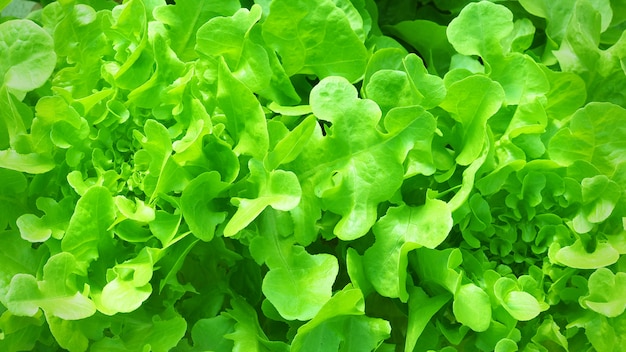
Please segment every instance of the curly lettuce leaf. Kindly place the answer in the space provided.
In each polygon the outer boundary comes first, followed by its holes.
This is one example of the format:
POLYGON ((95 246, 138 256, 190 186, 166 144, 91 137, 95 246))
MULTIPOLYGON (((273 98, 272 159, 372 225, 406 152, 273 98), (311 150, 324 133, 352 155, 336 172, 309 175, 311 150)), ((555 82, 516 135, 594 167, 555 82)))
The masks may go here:
POLYGON ((293 163, 292 169, 301 171, 298 175, 307 198, 303 198, 301 207, 308 206, 316 207, 318 200, 323 208, 343 216, 335 227, 334 232, 340 239, 348 240, 362 237, 376 221, 376 205, 389 199, 401 185, 404 173, 403 163, 407 154, 419 139, 428 138, 434 134, 434 119, 431 114, 419 107, 396 108, 389 113, 384 122, 387 133, 383 133, 376 127, 381 117, 381 111, 373 101, 358 98, 356 90, 346 79, 337 77, 323 79, 311 92, 311 105, 316 118, 332 123, 327 136, 314 135, 309 143, 310 147, 299 156, 293 163))
POLYGON ((452 227, 452 216, 450 210, 445 202, 435 199, 427 199, 425 204, 417 207, 403 206, 391 208, 386 213, 374 226, 373 231, 377 241, 366 251, 363 259, 366 276, 380 294, 389 297, 399 297, 404 303, 409 298, 406 288, 407 253, 416 248, 424 247, 433 249, 445 240, 452 227))
POLYGON ((352 82, 362 77, 367 61, 367 50, 362 40, 351 26, 351 22, 342 8, 337 5, 348 1, 315 0, 311 2, 278 0, 271 2, 269 14, 263 25, 263 35, 269 46, 275 49, 282 59, 282 63, 287 75, 291 76, 295 74, 314 74, 321 78, 332 76, 341 76, 352 82))
POLYGON ((16 19, 0 23, 0 71, 0 85, 5 87, 11 93, 23 98, 24 94, 41 86, 48 80, 56 65, 56 54, 54 50, 54 43, 49 33, 33 22, 29 20, 16 19))
POLYGON ((84 292, 80 291, 84 289, 78 286, 76 276, 84 274, 74 256, 69 253, 59 253, 49 259, 44 267, 43 280, 39 281, 30 274, 17 274, 12 278, 6 298, 7 302, 7 307, 13 314, 23 316, 34 316, 40 308, 49 314, 65 320, 76 320, 86 318, 96 313, 96 305, 87 297, 89 290, 87 285, 84 292))
POLYGON ((326 303, 315 317, 299 328, 291 346, 291 351, 308 351, 324 349, 330 349, 339 351, 372 350, 378 347, 389 335, 391 331, 389 323, 381 319, 367 317, 364 312, 364 299, 360 290, 346 286, 344 290, 338 292, 326 303))

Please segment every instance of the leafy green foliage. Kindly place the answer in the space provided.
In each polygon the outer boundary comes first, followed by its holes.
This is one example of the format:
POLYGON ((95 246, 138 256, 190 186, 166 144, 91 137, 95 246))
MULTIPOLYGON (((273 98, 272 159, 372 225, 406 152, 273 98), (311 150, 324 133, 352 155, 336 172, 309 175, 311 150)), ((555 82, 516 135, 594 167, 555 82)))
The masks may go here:
POLYGON ((69 0, 49 1, 0 1, 0 350, 5 351, 385 351, 619 351, 626 343, 626 70, 626 7, 623 1, 318 0, 194 1, 133 0, 117 1, 69 0))

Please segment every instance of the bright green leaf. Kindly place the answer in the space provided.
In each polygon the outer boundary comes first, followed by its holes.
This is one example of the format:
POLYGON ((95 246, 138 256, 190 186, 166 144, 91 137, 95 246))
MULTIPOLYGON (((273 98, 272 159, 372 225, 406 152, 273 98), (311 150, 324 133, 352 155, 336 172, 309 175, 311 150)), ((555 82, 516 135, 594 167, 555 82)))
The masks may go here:
POLYGON ((75 257, 68 253, 59 253, 49 259, 44 268, 43 281, 39 281, 34 277, 28 274, 17 274, 12 278, 7 296, 8 308, 13 314, 23 316, 34 316, 40 308, 48 314, 67 320, 77 320, 92 316, 96 311, 95 304, 87 297, 85 293, 81 293, 75 283, 75 276, 80 273, 75 257))
POLYGON ((520 321, 527 321, 533 319, 538 316, 541 311, 539 304, 535 297, 534 297, 527 292, 521 291, 511 291, 504 297, 503 306, 514 318, 520 321))
POLYGON ((385 119, 385 127, 388 133, 383 134, 375 127, 382 114, 374 101, 358 99, 356 90, 345 78, 333 77, 322 80, 311 92, 311 104, 314 113, 318 119, 331 122, 332 126, 325 137, 316 134, 310 141, 310 147, 295 160, 293 168, 298 170, 304 195, 301 207, 312 206, 318 201, 311 196, 320 199, 324 208, 342 216, 342 218, 334 228, 334 232, 340 239, 349 240, 363 236, 376 221, 376 205, 389 199, 400 185, 404 172, 402 164, 407 154, 419 140, 431 137, 434 133, 434 120, 431 114, 418 107, 398 108, 392 116, 385 119))
POLYGON ((583 160, 591 163, 607 176, 612 177, 621 163, 626 161, 625 153, 626 147, 626 129, 621 123, 626 117, 626 110, 619 106, 608 103, 590 103, 573 115, 569 126, 559 130, 550 141, 548 149, 551 159, 567 167, 577 160, 583 160))
POLYGON ((606 268, 599 268, 590 275, 588 283, 589 287, 589 294, 580 298, 580 304, 584 307, 588 308, 605 316, 612 318, 621 315, 626 309, 626 298, 623 293, 626 291, 626 273, 620 272, 615 274, 606 268))
POLYGON ((486 292, 474 284, 463 284, 454 295, 453 310, 455 316, 458 321, 475 331, 479 332, 487 330, 491 322, 492 311, 489 297, 486 292))
POLYGON ((406 279, 407 255, 409 251, 421 247, 434 248, 444 241, 452 227, 453 223, 450 210, 445 202, 434 199, 428 199, 424 205, 417 207, 402 206, 389 209, 386 215, 379 220, 373 229, 377 241, 366 251, 364 257, 366 274, 369 280, 381 295, 394 298, 398 297, 405 302, 408 298, 406 287, 406 279))
POLYGON ((466 55, 475 55, 482 56, 488 59, 493 55, 498 55, 502 53, 502 48, 501 41, 509 35, 514 30, 513 19, 513 15, 510 10, 503 6, 486 1, 480 1, 482 2, 472 3, 463 8, 459 16, 452 20, 447 30, 447 34, 450 42, 459 53, 466 55))
POLYGON ((298 73, 309 74, 314 74, 321 78, 332 76, 341 76, 351 81, 356 81, 363 76, 367 59, 367 52, 363 42, 350 26, 350 22, 344 11, 332 0, 319 0, 307 2, 295 2, 284 0, 276 0, 271 3, 270 12, 263 25, 263 35, 268 44, 277 51, 281 57, 286 74, 290 76, 298 73))
POLYGON ((203 173, 190 182, 184 190, 180 199, 183 216, 188 224, 191 231, 195 236, 205 241, 210 241, 213 237, 216 226, 223 222, 226 218, 226 212, 217 210, 214 201, 217 196, 228 187, 228 184, 221 181, 219 172, 214 171, 206 173, 203 173))
POLYGON ((100 246, 108 245, 112 239, 112 234, 109 228, 115 219, 115 209, 113 198, 107 188, 96 186, 89 189, 78 202, 71 218, 65 235, 62 241, 61 246, 63 250, 74 255, 76 260, 89 262, 98 258, 100 246))
POLYGON ((266 207, 270 206, 277 210, 287 211, 296 207, 300 201, 302 191, 296 175, 291 172, 282 170, 274 170, 269 172, 264 169, 261 162, 251 160, 249 165, 252 178, 250 181, 255 183, 259 190, 258 196, 254 199, 242 198, 233 198, 233 202, 238 206, 238 210, 229 221, 224 230, 225 236, 232 236, 244 228, 254 220, 266 207))
POLYGON ((314 318, 299 328, 291 347, 291 351, 307 351, 334 350, 343 352, 354 351, 372 351, 385 339, 389 336, 391 329, 388 322, 378 318, 370 318, 364 314, 364 307, 363 296, 360 290, 348 287, 334 295, 322 308, 314 318))
POLYGON ((194 47, 196 43, 196 35, 200 27, 210 19, 217 16, 229 16, 239 9, 240 4, 236 1, 232 0, 225 1, 221 0, 207 1, 179 0, 175 6, 169 5, 165 5, 156 7, 153 13, 154 17, 161 22, 168 25, 168 32, 169 36, 172 40, 172 48, 181 60, 188 61, 198 57, 194 51, 194 47))
POLYGON ((219 78, 217 98, 219 106, 223 109, 227 119, 226 128, 236 143, 234 150, 239 154, 244 154, 253 156, 262 159, 265 155, 269 147, 269 143, 265 118, 260 104, 250 90, 232 75, 224 62, 219 64, 219 78))
POLYGON ((409 294, 409 321, 407 329, 406 339, 405 352, 413 351, 420 336, 424 331, 428 323, 436 313, 439 310, 451 299, 451 295, 447 294, 441 294, 430 298, 420 287, 411 287, 409 294))
POLYGON ((267 170, 273 170, 282 164, 291 162, 302 152, 307 145, 309 139, 313 133, 316 122, 315 117, 311 116, 304 120, 282 139, 277 143, 273 150, 269 152, 264 160, 264 164, 267 170))
POLYGON ((10 20, 0 24, 0 75, 0 85, 6 86, 11 92, 19 96, 43 85, 52 73, 56 63, 56 56, 52 39, 46 31, 30 20, 10 20))
POLYGON ((597 244, 596 249, 592 252, 588 252, 581 241, 577 240, 572 245, 561 248, 555 254, 554 259, 557 262, 568 267, 582 269, 594 269, 604 267, 615 263, 619 258, 619 252, 613 248, 610 244, 601 242, 597 244))
POLYGON ((483 149, 487 131, 486 127, 488 119, 498 111, 504 101, 505 93, 500 85, 486 77, 485 76, 471 76, 454 83, 448 87, 448 93, 445 99, 440 106, 451 113, 451 116, 461 124, 463 137, 458 148, 459 150, 456 159, 459 164, 464 165, 468 165, 473 161, 477 159, 483 149))

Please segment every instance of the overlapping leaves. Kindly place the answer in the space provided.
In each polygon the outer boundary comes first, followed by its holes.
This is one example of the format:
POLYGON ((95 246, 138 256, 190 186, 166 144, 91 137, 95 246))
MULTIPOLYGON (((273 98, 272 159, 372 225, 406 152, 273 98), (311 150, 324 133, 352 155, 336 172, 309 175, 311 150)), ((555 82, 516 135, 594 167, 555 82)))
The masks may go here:
POLYGON ((613 351, 624 343, 624 256, 626 252, 625 151, 624 5, 617 1, 418 1, 323 0, 307 1, 178 1, 172 6, 160 0, 94 1, 67 0, 49 3, 39 10, 15 10, 32 2, 0 2, 0 329, 0 350, 31 350, 278 351, 459 350, 507 351, 584 350, 613 351))

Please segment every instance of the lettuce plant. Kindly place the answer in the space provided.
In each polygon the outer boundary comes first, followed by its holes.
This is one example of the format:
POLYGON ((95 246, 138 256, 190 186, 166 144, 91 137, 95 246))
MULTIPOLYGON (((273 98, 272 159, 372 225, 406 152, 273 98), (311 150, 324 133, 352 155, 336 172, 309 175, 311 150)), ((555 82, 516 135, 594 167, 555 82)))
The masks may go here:
POLYGON ((139 351, 619 351, 626 343, 626 48, 626 8, 622 0, 514 0, 510 1, 382 0, 187 0, 57 1, 0 0, 0 350, 139 351))

